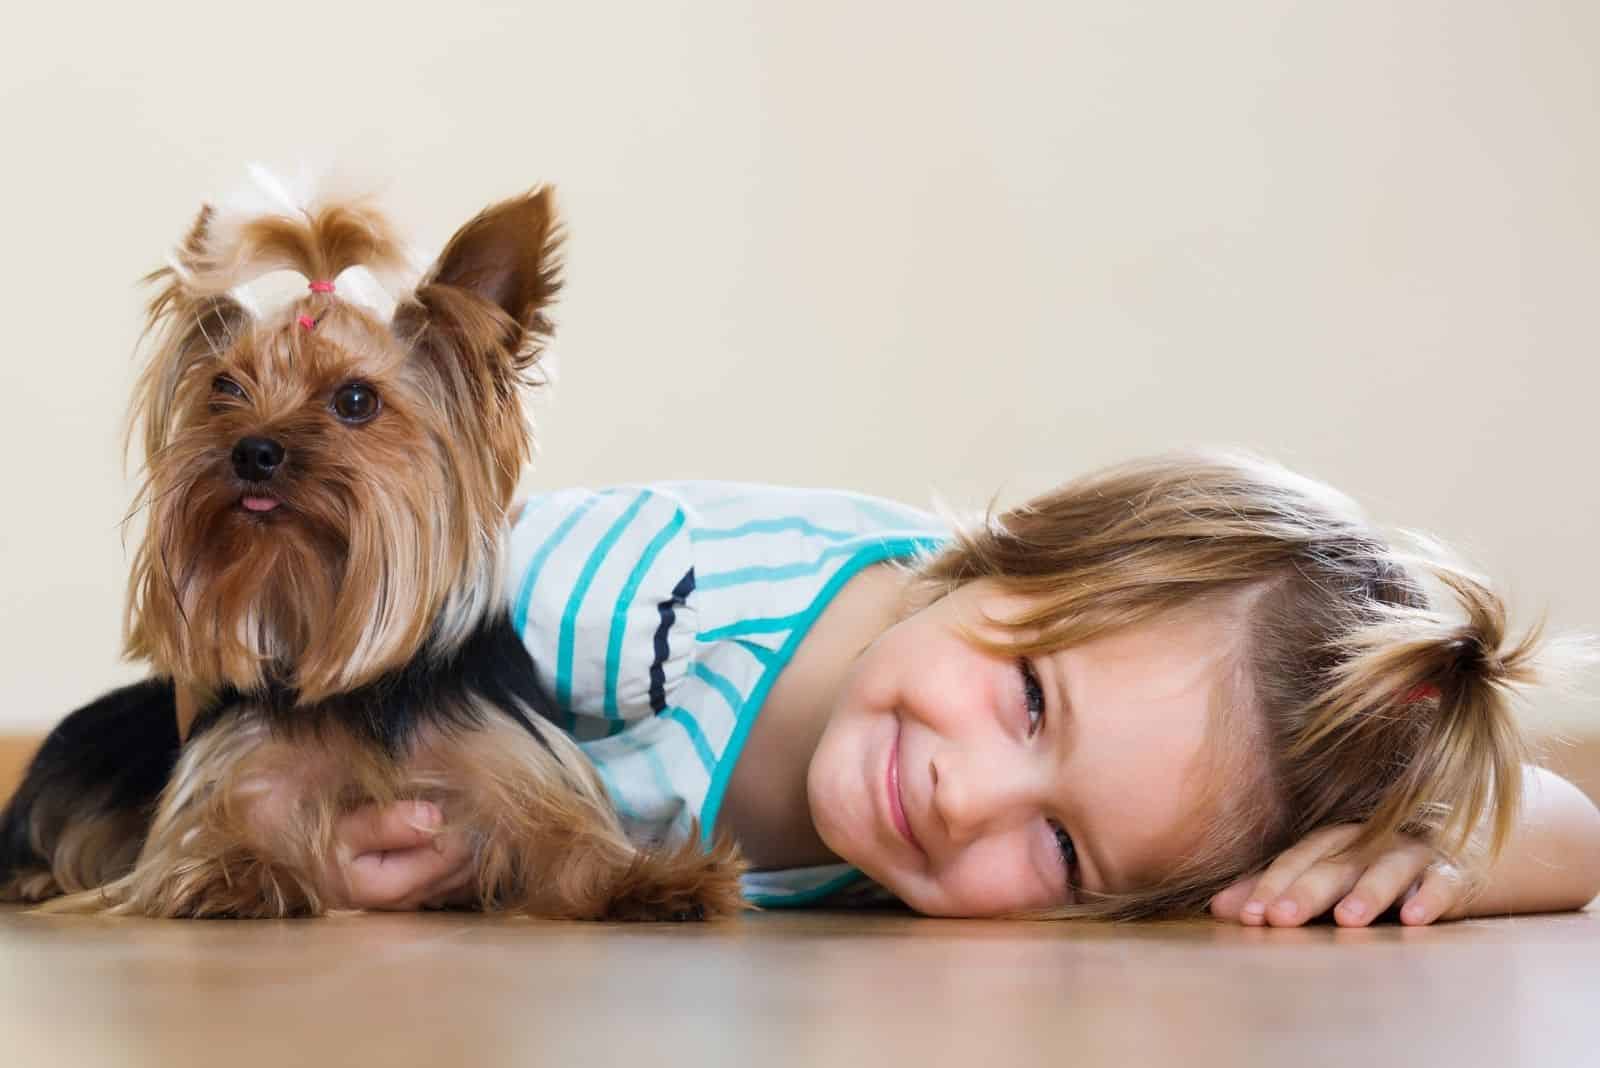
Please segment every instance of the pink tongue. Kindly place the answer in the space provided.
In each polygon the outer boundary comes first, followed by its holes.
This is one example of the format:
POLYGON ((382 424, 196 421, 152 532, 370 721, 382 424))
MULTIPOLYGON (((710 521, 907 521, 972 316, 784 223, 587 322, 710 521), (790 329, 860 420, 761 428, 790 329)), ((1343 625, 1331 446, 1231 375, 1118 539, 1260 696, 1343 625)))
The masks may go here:
POLYGON ((255 512, 265 512, 270 511, 277 507, 279 503, 276 499, 263 497, 244 497, 241 502, 246 509, 255 512))

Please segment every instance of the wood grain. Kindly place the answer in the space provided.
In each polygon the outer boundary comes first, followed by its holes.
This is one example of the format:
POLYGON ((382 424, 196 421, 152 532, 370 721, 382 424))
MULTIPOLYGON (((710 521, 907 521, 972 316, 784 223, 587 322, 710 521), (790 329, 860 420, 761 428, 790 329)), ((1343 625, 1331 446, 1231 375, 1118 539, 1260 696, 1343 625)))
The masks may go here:
POLYGON ((315 921, 108 921, 0 911, 0 1025, 8 1063, 36 1068, 113 1066, 506 1065, 872 1066, 1221 1065, 1591 1065, 1600 1043, 1600 914, 1464 922, 1432 928, 1258 930, 1195 923, 1121 926, 928 920, 896 914, 762 914, 716 924, 655 927, 541 923, 457 915, 355 916, 315 921))
MULTIPOLYGON (((1174 1065, 1592 1065, 1600 1042, 1600 912, 1466 922, 1430 928, 1258 930, 1202 922, 1119 926, 928 920, 899 913, 767 913, 710 925, 622 926, 546 923, 450 914, 348 916, 316 921, 156 921, 50 917, 0 907, 0 1063, 43 1068, 330 1065, 560 1065, 831 1066, 1174 1065)), ((1562 749, 1556 763, 1595 785, 1600 744, 1562 749)), ((16 776, 37 738, 0 738, 0 771, 16 776)))

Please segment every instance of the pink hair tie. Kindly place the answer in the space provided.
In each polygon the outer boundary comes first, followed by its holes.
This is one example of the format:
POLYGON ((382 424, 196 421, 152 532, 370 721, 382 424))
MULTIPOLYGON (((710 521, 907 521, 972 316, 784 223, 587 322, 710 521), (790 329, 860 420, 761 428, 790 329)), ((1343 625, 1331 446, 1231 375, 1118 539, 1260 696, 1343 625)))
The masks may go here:
POLYGON ((309 290, 314 293, 334 293, 334 282, 330 280, 314 280, 309 283, 309 290))
POLYGON ((1441 694, 1439 687, 1433 684, 1422 684, 1414 687, 1406 693, 1402 700, 1405 705, 1425 700, 1439 698, 1441 694))
POLYGON ((300 315, 297 319, 299 326, 305 330, 309 331, 315 328, 317 321, 313 318, 307 315, 300 315))

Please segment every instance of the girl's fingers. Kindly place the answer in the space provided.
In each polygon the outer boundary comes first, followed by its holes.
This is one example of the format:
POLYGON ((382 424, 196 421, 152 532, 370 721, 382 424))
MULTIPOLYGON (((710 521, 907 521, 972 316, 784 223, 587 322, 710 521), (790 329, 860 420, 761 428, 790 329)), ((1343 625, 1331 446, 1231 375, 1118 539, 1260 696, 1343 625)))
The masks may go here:
POLYGON ((434 882, 447 873, 443 858, 430 846, 407 849, 366 853, 354 858, 346 868, 346 880, 350 902, 355 907, 369 909, 403 909, 410 898, 423 892, 434 882))
POLYGON ((1421 842, 1411 842, 1380 854, 1335 909, 1334 919, 1342 926, 1365 926, 1391 906, 1415 883, 1434 857, 1433 850, 1421 842))
POLYGON ((345 875, 351 903, 360 908, 390 910, 415 909, 426 899, 451 886, 467 866, 471 851, 460 834, 445 833, 424 846, 398 850, 370 852, 357 856, 348 864, 345 875))
POLYGON ((1336 852, 1355 837, 1361 829, 1359 825, 1349 824, 1325 828, 1309 835, 1278 857, 1260 876, 1239 913, 1239 922, 1248 925, 1266 924, 1268 907, 1278 901, 1298 879, 1329 854, 1336 852))
POLYGON ((1219 920, 1238 921, 1241 910, 1259 880, 1259 874, 1249 876, 1236 882, 1213 897, 1209 907, 1211 914, 1219 920))
POLYGON ((1404 925, 1425 925, 1434 922, 1459 900, 1465 887, 1464 879, 1456 868, 1442 863, 1433 863, 1424 873, 1419 887, 1402 908, 1400 918, 1404 925))
POLYGON ((1264 914, 1267 922, 1276 927, 1301 925, 1325 912, 1349 892, 1361 877, 1364 867, 1363 863, 1346 859, 1323 859, 1305 871, 1275 900, 1269 903, 1264 914))
POLYGON ((339 820, 334 834, 347 854, 354 856, 429 846, 443 821, 442 814, 436 805, 422 801, 408 801, 385 805, 369 804, 345 814, 339 820))

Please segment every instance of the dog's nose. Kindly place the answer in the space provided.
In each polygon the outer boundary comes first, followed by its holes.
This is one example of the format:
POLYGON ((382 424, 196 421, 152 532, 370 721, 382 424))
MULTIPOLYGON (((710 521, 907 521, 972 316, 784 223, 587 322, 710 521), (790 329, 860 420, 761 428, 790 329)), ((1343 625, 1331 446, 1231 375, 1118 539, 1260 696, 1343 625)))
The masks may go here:
POLYGON ((264 481, 271 478, 284 459, 285 451, 282 445, 273 439, 261 437, 246 437, 237 442, 232 452, 232 462, 237 475, 242 479, 250 481, 264 481))

